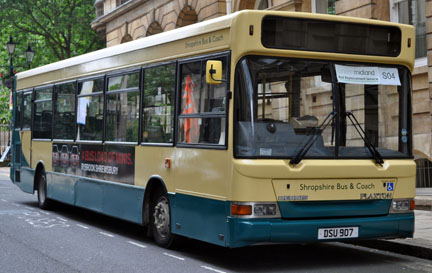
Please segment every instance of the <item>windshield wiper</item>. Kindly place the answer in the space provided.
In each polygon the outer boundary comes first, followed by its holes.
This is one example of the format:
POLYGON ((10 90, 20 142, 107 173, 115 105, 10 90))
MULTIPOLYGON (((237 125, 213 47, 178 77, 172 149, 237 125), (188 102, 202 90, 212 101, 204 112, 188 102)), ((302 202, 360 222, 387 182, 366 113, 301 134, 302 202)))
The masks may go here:
POLYGON ((311 133, 313 133, 313 136, 308 139, 307 141, 296 154, 290 161, 290 164, 297 165, 295 164, 301 163, 300 162, 315 142, 321 135, 322 133, 327 127, 334 119, 336 115, 336 112, 331 112, 324 120, 318 128, 316 127, 310 128, 312 129, 308 131, 307 136, 311 133))
POLYGON ((345 112, 346 115, 350 120, 356 130, 362 139, 365 143, 368 149, 374 158, 376 163, 382 166, 384 162, 382 155, 381 155, 375 147, 369 140, 365 132, 352 112, 345 112))

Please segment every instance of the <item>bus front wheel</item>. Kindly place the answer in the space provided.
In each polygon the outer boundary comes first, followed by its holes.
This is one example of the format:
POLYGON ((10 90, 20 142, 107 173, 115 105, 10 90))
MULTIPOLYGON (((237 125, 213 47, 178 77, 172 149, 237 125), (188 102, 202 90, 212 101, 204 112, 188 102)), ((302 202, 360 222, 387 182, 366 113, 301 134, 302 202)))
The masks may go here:
POLYGON ((156 193, 153 200, 151 208, 151 226, 152 234, 157 244, 163 247, 168 248, 172 247, 175 237, 175 235, 171 233, 171 220, 170 207, 168 197, 166 192, 159 188, 156 193))
POLYGON ((38 197, 38 206, 42 209, 48 209, 50 206, 50 201, 47 197, 47 183, 46 176, 45 172, 42 171, 39 176, 38 181, 37 195, 38 197))

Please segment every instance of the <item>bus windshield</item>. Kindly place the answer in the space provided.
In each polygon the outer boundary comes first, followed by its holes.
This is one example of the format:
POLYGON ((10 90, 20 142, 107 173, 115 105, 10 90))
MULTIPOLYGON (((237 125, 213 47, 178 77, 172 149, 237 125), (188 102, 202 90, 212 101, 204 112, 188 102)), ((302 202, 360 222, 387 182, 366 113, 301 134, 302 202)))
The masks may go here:
POLYGON ((378 153, 380 158, 406 158, 411 156, 410 86, 410 74, 407 68, 395 65, 367 64, 273 57, 251 56, 242 59, 238 64, 236 70, 235 97, 235 158, 277 158, 288 159, 296 156, 303 151, 303 158, 376 158, 378 153))

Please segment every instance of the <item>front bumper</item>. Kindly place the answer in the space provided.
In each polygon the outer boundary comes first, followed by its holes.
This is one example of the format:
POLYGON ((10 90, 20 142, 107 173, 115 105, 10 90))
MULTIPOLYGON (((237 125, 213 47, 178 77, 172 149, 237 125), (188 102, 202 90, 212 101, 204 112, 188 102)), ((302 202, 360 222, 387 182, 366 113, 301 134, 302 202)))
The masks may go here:
POLYGON ((359 227, 359 237, 354 239, 338 239, 338 241, 384 238, 403 238, 412 237, 414 232, 414 213, 409 213, 405 214, 391 214, 383 216, 349 218, 297 220, 271 219, 247 219, 228 217, 229 232, 229 238, 226 242, 228 247, 238 247, 262 243, 302 243, 315 242, 336 241, 334 240, 318 240, 318 229, 323 228, 346 227, 359 227))

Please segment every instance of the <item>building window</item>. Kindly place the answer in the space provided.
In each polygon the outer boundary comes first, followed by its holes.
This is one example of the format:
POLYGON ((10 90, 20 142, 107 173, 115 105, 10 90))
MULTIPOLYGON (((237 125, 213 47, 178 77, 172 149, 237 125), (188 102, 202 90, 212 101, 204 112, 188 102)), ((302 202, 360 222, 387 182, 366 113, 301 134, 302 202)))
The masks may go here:
POLYGON ((390 0, 390 13, 391 21, 400 23, 413 25, 416 29, 416 46, 415 53, 416 59, 422 58, 426 57, 427 52, 426 39, 426 23, 425 4, 425 0, 390 0))
POLYGON ((35 92, 34 110, 33 133, 33 138, 40 139, 51 139, 52 131, 52 87, 49 87, 41 89, 36 89, 35 92))
POLYGON ((335 9, 335 4, 336 0, 312 0, 312 11, 313 13, 330 14, 336 14, 335 9))
POLYGON ((117 7, 129 1, 130 0, 116 0, 116 5, 117 7))
POLYGON ((175 90, 176 68, 175 64, 169 64, 145 69, 144 74, 143 112, 143 142, 156 143, 172 143, 173 139, 173 133, 174 103, 175 101, 174 96, 175 90))
POLYGON ((98 3, 96 6, 96 18, 101 17, 103 14, 104 16, 104 8, 103 3, 98 4, 100 3, 98 3))

